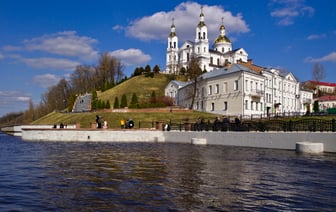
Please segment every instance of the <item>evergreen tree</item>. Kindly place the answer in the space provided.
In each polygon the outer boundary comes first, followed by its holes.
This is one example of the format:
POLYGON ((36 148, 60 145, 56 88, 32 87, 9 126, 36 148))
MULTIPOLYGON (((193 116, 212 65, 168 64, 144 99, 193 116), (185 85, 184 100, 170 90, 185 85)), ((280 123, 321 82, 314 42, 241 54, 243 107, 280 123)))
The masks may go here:
POLYGON ((119 102, 118 97, 115 97, 114 104, 113 108, 116 109, 120 108, 120 106, 119 102))
POLYGON ((134 92, 131 99, 130 108, 137 108, 138 106, 138 99, 136 94, 134 92))
POLYGON ((111 107, 110 102, 111 101, 107 100, 105 105, 105 109, 110 109, 111 107))
POLYGON ((158 65, 155 65, 153 69, 153 72, 156 73, 160 73, 160 69, 158 65))
POLYGON ((314 113, 318 113, 319 111, 319 103, 316 99, 316 101, 314 101, 313 107, 314 113))
POLYGON ((147 73, 151 72, 151 68, 150 65, 146 65, 145 70, 146 74, 147 73))
POLYGON ((128 107, 127 106, 127 99, 125 94, 123 94, 121 99, 120 108, 128 107))
POLYGON ((91 109, 94 110, 98 108, 98 98, 96 90, 94 90, 90 93, 92 93, 91 105, 91 109))
POLYGON ((152 91, 150 102, 154 104, 156 103, 156 95, 155 91, 152 91))

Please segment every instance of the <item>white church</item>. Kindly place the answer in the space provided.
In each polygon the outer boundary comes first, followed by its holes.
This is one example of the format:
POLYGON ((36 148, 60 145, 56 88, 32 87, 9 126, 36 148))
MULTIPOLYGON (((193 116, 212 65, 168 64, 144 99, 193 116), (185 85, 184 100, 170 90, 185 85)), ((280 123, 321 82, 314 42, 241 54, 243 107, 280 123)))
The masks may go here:
POLYGON ((232 116, 267 116, 277 114, 292 114, 309 112, 312 105, 313 95, 312 91, 302 90, 301 84, 291 72, 258 66, 248 59, 248 53, 242 48, 232 50, 232 43, 225 33, 224 23, 219 27, 220 33, 214 42, 212 50, 209 47, 208 32, 203 11, 201 10, 199 23, 196 27, 195 42, 187 41, 179 48, 177 35, 175 30, 174 19, 171 26, 171 31, 168 37, 168 46, 166 52, 166 68, 165 73, 170 74, 179 74, 181 68, 188 68, 188 63, 192 57, 198 57, 201 69, 206 72, 199 77, 197 90, 193 102, 190 93, 193 88, 192 82, 180 82, 175 80, 170 82, 165 89, 165 95, 174 99, 176 105, 190 108, 194 110, 232 116))
POLYGON ((219 69, 224 67, 227 62, 233 63, 237 63, 238 61, 247 62, 248 56, 247 52, 243 48, 239 48, 234 50, 232 48, 232 43, 228 37, 226 36, 224 23, 222 17, 222 24, 219 28, 220 33, 217 38, 214 42, 212 50, 210 47, 210 43, 208 39, 208 31, 204 15, 202 10, 200 14, 200 19, 196 29, 195 37, 194 42, 188 40, 179 48, 178 38, 173 19, 171 27, 171 31, 168 37, 168 45, 166 53, 166 73, 178 73, 182 67, 187 68, 189 60, 193 56, 199 58, 202 71, 211 71, 219 69))

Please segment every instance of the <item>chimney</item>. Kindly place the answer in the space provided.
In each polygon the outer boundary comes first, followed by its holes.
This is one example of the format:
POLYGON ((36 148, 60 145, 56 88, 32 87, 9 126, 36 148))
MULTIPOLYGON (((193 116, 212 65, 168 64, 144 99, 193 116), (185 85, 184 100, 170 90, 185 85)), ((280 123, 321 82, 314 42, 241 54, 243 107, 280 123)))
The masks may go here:
POLYGON ((232 65, 231 62, 226 61, 225 63, 225 67, 226 69, 230 69, 232 65))
POLYGON ((253 64, 253 60, 252 59, 248 59, 247 63, 250 65, 252 65, 253 64))

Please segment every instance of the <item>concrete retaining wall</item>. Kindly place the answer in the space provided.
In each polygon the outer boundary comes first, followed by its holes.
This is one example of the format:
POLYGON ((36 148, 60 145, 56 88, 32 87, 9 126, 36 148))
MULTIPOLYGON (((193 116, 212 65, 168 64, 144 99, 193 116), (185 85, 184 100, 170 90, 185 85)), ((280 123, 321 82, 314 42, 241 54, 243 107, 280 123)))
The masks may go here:
POLYGON ((325 152, 336 152, 336 132, 249 132, 200 132, 172 131, 146 130, 101 130, 69 129, 32 129, 22 128, 22 136, 23 140, 32 141, 72 141, 85 142, 89 141, 94 142, 160 142, 183 143, 193 143, 194 140, 205 142, 211 145, 222 145, 247 147, 266 148, 278 149, 295 150, 297 142, 304 142, 323 143, 325 152))

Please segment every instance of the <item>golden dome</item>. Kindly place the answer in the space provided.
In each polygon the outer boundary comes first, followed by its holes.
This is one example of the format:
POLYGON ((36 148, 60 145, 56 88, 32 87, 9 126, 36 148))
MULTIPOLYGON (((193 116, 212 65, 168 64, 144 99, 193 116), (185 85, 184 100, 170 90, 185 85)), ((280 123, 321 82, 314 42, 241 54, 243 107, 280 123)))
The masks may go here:
POLYGON ((224 42, 231 43, 230 39, 226 36, 224 35, 225 36, 222 35, 218 36, 218 37, 215 41, 216 45, 218 43, 220 43, 224 42))

